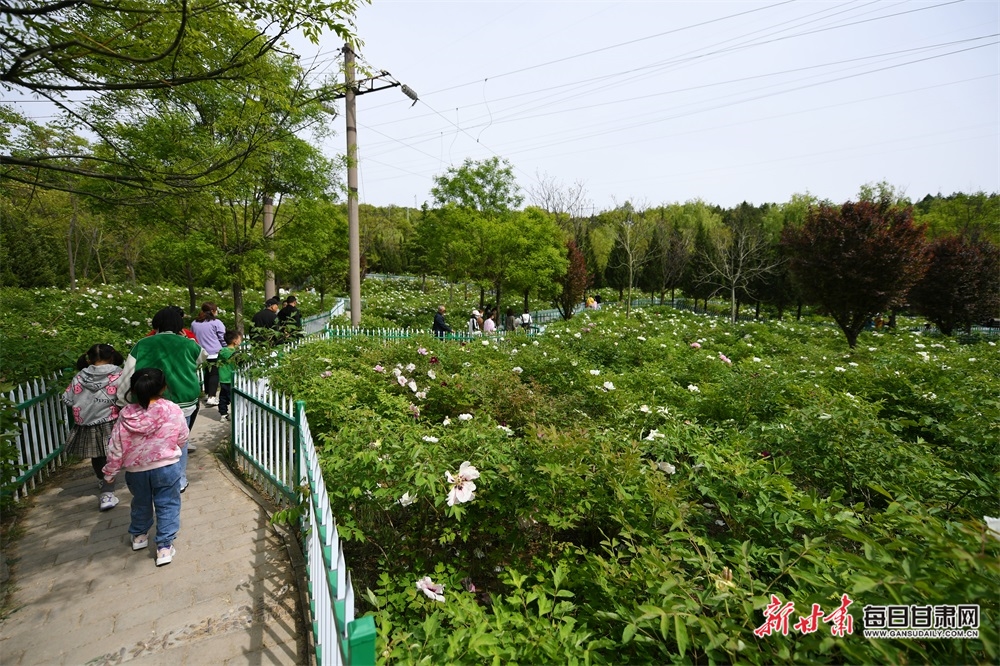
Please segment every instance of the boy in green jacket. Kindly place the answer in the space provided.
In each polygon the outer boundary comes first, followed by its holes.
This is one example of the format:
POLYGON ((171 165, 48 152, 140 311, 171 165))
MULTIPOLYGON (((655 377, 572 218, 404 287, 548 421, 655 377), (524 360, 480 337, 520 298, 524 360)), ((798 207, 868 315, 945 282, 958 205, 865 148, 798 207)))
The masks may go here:
POLYGON ((238 331, 230 330, 225 333, 224 339, 227 346, 220 350, 218 366, 219 370, 220 396, 218 408, 222 421, 230 421, 228 412, 231 401, 232 384, 236 365, 233 357, 242 342, 242 336, 238 331))
MULTIPOLYGON (((133 347, 126 359, 121 376, 117 382, 118 404, 123 407, 128 404, 130 396, 126 396, 134 371, 145 368, 159 368, 164 374, 167 386, 163 397, 177 404, 181 409, 190 431, 197 415, 201 390, 201 383, 198 368, 207 358, 207 354, 197 342, 182 335, 183 317, 179 308, 169 307, 159 310, 153 318, 153 324, 156 334, 139 340, 133 347)), ((181 493, 186 490, 188 483, 186 473, 189 445, 186 441, 182 448, 181 467, 181 493)))

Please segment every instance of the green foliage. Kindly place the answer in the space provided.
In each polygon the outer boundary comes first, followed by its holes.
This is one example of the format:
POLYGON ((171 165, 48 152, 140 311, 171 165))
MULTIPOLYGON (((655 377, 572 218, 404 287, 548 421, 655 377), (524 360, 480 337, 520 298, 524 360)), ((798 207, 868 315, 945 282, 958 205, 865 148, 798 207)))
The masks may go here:
POLYGON ((0 386, 0 481, 0 510, 5 510, 9 508, 12 501, 12 495, 8 492, 11 480, 18 477, 23 471, 18 464, 19 458, 16 441, 19 432, 22 419, 19 413, 14 409, 15 404, 5 396, 9 386, 0 386))
POLYGON ((379 624, 379 650, 386 661, 445 663, 664 663, 668 662, 993 663, 998 655, 1000 544, 986 529, 982 517, 995 513, 1000 454, 997 343, 969 344, 907 332, 862 334, 857 347, 845 355, 837 330, 823 323, 738 324, 663 308, 646 308, 630 319, 611 306, 550 325, 544 336, 462 344, 426 337, 392 342, 357 338, 315 343, 292 352, 271 375, 272 385, 307 402, 311 429, 319 437, 325 477, 355 580, 379 624), (864 604, 981 604, 979 640, 874 640, 860 636, 864 604), (805 615, 812 602, 831 612, 846 592, 853 600, 855 635, 835 638, 824 624, 815 634, 755 637, 768 596, 775 593, 805 615), (449 506, 446 498, 464 460, 479 470, 474 499, 449 506), (426 575, 443 586, 444 603, 427 597, 414 585, 426 575))
MULTIPOLYGON (((151 330, 151 318, 158 310, 168 305, 185 305, 188 301, 187 291, 178 287, 102 285, 74 292, 49 288, 24 289, 0 287, 0 378, 15 385, 28 379, 50 375, 53 371, 75 366, 78 357, 95 343, 108 343, 126 355, 133 344, 151 330)), ((198 304, 209 300, 218 303, 220 319, 231 329, 235 324, 231 292, 201 289, 196 292, 198 304)), ((320 310, 319 297, 307 292, 299 292, 300 310, 305 317, 320 310)), ((258 291, 247 295, 255 306, 265 300, 258 291)))
POLYGON ((508 213, 518 208, 524 200, 512 168, 509 162, 499 157, 494 157, 479 161, 466 159, 460 167, 449 167, 445 174, 434 177, 435 185, 431 191, 436 203, 441 206, 451 204, 464 209, 477 211, 490 215, 508 213))

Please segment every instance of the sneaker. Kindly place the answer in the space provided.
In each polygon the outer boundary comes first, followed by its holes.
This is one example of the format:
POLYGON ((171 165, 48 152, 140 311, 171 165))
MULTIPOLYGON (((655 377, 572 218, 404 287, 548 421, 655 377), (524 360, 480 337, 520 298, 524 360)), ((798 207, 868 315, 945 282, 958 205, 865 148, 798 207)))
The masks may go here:
POLYGON ((143 549, 148 546, 148 536, 145 534, 138 535, 133 535, 131 538, 131 542, 132 550, 135 551, 143 549))
POLYGON ((173 545, 168 547, 158 548, 156 556, 156 560, 155 564, 157 567, 166 565, 172 562, 172 558, 177 553, 173 545))
POLYGON ((189 442, 187 446, 189 454, 197 452, 198 448, 198 447, 194 445, 195 444, 189 442))
POLYGON ((101 494, 100 498, 100 511, 106 511, 116 507, 120 500, 112 493, 109 492, 101 494))
POLYGON ((230 421, 230 417, 229 414, 222 414, 220 418, 221 421, 228 422, 230 421))
POLYGON ((219 398, 217 397, 210 397, 206 399, 206 403, 204 403, 208 406, 217 406, 219 403, 219 398))

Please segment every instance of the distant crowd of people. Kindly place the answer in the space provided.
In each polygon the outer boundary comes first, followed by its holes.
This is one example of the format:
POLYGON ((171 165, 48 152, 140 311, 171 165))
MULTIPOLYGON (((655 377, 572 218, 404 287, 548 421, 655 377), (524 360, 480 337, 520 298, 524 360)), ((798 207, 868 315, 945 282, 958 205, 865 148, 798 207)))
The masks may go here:
MULTIPOLYGON (((466 324, 467 332, 473 335, 489 334, 499 332, 499 309, 489 304, 481 312, 478 308, 474 308, 466 324)), ((521 314, 515 316, 513 307, 507 307, 503 321, 503 332, 510 332, 532 329, 533 321, 529 310, 526 306, 521 314)), ((432 329, 435 336, 442 337, 446 334, 454 332, 453 328, 447 323, 445 317, 446 309, 445 305, 439 305, 435 314, 432 329)), ((601 297, 599 293, 592 297, 588 297, 583 305, 588 309, 601 310, 601 297)))
MULTIPOLYGON (((218 317, 218 306, 206 301, 188 329, 184 325, 184 310, 176 305, 163 308, 152 317, 152 331, 133 346, 126 356, 108 344, 95 344, 77 360, 77 372, 62 396, 73 413, 74 426, 64 447, 67 454, 89 459, 99 484, 99 511, 111 510, 120 502, 114 491, 117 479, 124 470, 125 482, 132 495, 129 531, 132 550, 146 549, 155 518, 156 567, 169 564, 177 552, 173 544, 180 526, 181 495, 188 487, 187 469, 188 455, 196 450, 188 438, 199 411, 203 392, 206 407, 217 407, 222 421, 228 421, 234 374, 243 337, 240 331, 226 328, 218 317)), ((302 321, 295 296, 288 296, 283 302, 273 297, 253 318, 249 336, 265 344, 279 344, 301 334, 302 321)))

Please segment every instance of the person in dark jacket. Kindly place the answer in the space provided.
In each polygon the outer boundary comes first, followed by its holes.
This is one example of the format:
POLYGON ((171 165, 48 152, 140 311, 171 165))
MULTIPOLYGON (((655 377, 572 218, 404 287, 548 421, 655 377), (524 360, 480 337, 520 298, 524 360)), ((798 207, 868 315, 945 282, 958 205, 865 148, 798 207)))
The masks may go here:
POLYGON ((280 300, 276 297, 272 297, 265 302, 264 308, 252 317, 251 339, 261 342, 269 342, 274 340, 276 335, 276 323, 280 300))
POLYGON ((440 337, 444 337, 446 333, 450 333, 454 330, 445 322, 445 313, 446 309, 444 305, 440 305, 434 317, 433 330, 435 336, 440 337))
POLYGON ((293 295, 289 295, 285 300, 285 304, 278 313, 276 319, 276 325, 281 334, 282 340, 288 340, 302 335, 302 318, 297 306, 297 298, 293 295))

